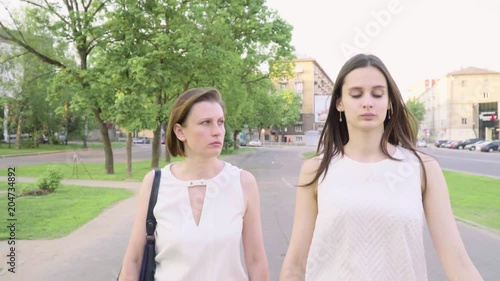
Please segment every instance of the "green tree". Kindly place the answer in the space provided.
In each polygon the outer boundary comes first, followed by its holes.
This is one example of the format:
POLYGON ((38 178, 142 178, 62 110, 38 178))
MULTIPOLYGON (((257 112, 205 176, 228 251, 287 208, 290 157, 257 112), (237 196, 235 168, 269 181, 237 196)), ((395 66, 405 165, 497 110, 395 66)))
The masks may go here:
POLYGON ((300 119, 301 103, 302 105, 301 97, 297 93, 289 89, 285 89, 278 92, 273 96, 275 100, 274 104, 276 105, 275 113, 278 117, 277 121, 275 125, 281 128, 282 135, 284 133, 283 129, 297 123, 300 119))
MULTIPOLYGON (((34 147, 38 146, 37 140, 44 135, 48 135, 49 131, 56 126, 59 120, 50 115, 55 111, 55 106, 51 105, 46 99, 50 86, 50 81, 54 77, 56 68, 46 64, 37 59, 32 53, 24 51, 22 48, 14 44, 9 44, 10 48, 3 53, 1 61, 5 67, 3 71, 10 73, 10 79, 0 82, 3 88, 11 93, 8 99, 10 111, 14 113, 11 119, 16 124, 16 138, 14 146, 18 149, 21 147, 21 133, 30 133, 33 141, 29 146, 34 147)), ((48 54, 54 55, 53 39, 47 34, 37 34, 32 18, 33 10, 28 8, 20 11, 19 15, 26 19, 18 25, 17 33, 22 34, 23 38, 31 42, 32 46, 48 54)))
POLYGON ((159 156, 160 125, 168 123, 168 112, 172 102, 181 92, 193 87, 214 87, 220 89, 226 104, 228 127, 235 128, 234 137, 243 125, 247 111, 246 102, 251 99, 252 87, 260 82, 269 78, 269 74, 260 71, 259 67, 268 62, 291 57, 291 27, 265 6, 263 1, 176 1, 169 0, 165 1, 116 0, 116 9, 109 15, 110 41, 107 50, 107 55, 115 52, 121 56, 119 61, 111 59, 105 61, 109 62, 114 61, 116 67, 108 67, 109 72, 106 77, 117 76, 132 80, 130 87, 130 94, 145 93, 146 97, 158 104, 156 116, 151 124, 154 132, 152 166, 157 165, 159 156))
MULTIPOLYGON (((108 92, 96 91, 91 88, 92 84, 100 74, 93 72, 89 62, 91 53, 100 44, 104 31, 106 7, 111 2, 107 0, 56 0, 39 2, 24 1, 34 11, 30 15, 37 34, 50 34, 55 46, 67 45, 74 47, 75 60, 70 52, 62 52, 54 54, 48 54, 33 44, 18 27, 13 32, 4 21, 0 20, 0 37, 17 45, 46 63, 59 68, 58 74, 59 78, 55 82, 66 82, 79 85, 78 91, 73 93, 73 102, 93 113, 102 136, 105 155, 105 171, 109 174, 114 174, 113 155, 108 130, 105 123, 106 112, 110 99, 102 96, 108 92)), ((23 18, 13 18, 14 26, 19 26, 23 18)), ((84 147, 86 147, 86 141, 84 137, 84 147)), ((68 84, 59 85, 63 87, 68 84)))
POLYGON ((412 98, 408 100, 406 104, 409 110, 412 114, 416 120, 419 125, 424 119, 425 117, 425 105, 417 100, 416 98, 412 98))

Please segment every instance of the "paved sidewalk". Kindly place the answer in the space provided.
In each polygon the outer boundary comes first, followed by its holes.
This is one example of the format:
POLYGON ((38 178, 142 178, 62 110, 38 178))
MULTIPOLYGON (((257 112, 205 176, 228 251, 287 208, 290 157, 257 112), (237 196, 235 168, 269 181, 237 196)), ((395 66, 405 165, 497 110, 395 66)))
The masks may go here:
MULTIPOLYGON (((16 274, 0 272, 0 280, 44 281, 49 280, 97 280, 101 281, 114 280, 112 277, 117 275, 120 264, 113 264, 112 261, 121 259, 117 257, 123 254, 126 244, 120 243, 114 241, 127 241, 135 208, 135 196, 110 205, 97 217, 79 228, 68 236, 52 240, 16 240, 16 274), (80 262, 84 260, 92 262, 95 271, 89 272, 88 264, 80 262), (58 269, 67 267, 75 269, 70 272, 61 273, 58 269)), ((138 192, 141 182, 119 181, 64 180, 63 184, 71 184, 96 187, 107 187, 131 189, 138 192)), ((9 246, 3 240, 0 244, 0 253, 6 253, 9 246)), ((33 182, 35 178, 18 177, 17 182, 33 182)), ((5 181, 7 177, 0 177, 0 180, 5 181)), ((3 261, 1 267, 5 266, 3 261)))
MULTIPOLYGON (((134 196, 111 205, 98 216, 65 237, 52 240, 16 240, 16 273, 0 272, 0 281, 91 281, 115 281, 121 266, 121 262, 128 242, 136 206, 136 196, 142 182, 124 181, 80 180, 63 180, 62 183, 98 187, 127 188, 135 191, 134 196), (60 270, 70 268, 72 270, 60 270)), ((246 159, 245 154, 225 156, 223 160, 236 164, 246 159)), ((4 258, 9 246, 6 241, 0 241, 0 253, 4 258)), ((34 182, 36 178, 26 177, 17 177, 16 182, 34 182)), ((0 260, 0 268, 5 268, 5 262, 0 260)), ((0 181, 6 182, 7 177, 2 176, 0 181)))

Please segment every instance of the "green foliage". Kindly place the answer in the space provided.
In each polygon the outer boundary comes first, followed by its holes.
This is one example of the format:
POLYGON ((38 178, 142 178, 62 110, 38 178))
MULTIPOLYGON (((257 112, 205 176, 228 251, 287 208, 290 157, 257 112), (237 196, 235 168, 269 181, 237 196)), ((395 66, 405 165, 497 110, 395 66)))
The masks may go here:
POLYGON ((414 98, 411 98, 406 104, 406 105, 413 116, 416 120, 419 125, 424 119, 425 117, 425 105, 414 98))
POLYGON ((224 140, 224 150, 227 151, 230 147, 234 146, 234 141, 232 137, 232 132, 229 130, 227 128, 225 133, 224 140))
POLYGON ((275 112, 278 117, 276 125, 280 127, 287 127, 294 124, 298 122, 300 118, 301 102, 301 98, 298 94, 293 91, 289 89, 285 89, 280 91, 273 96, 277 101, 274 103, 277 108, 276 108, 275 112))
POLYGON ((51 192, 54 192, 59 186, 63 175, 59 167, 49 166, 45 172, 37 179, 37 185, 39 189, 44 190, 51 192))

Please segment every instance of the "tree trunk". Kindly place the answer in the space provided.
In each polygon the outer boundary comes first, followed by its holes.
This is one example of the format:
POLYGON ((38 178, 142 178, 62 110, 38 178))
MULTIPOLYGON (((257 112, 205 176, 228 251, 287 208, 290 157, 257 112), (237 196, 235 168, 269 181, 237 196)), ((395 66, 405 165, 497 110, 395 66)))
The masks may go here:
POLYGON ((22 113, 20 112, 18 116, 17 125, 16 133, 16 137, 14 147, 16 149, 20 149, 21 143, 21 139, 22 117, 22 113))
POLYGON ((17 122, 16 137, 14 145, 15 150, 16 149, 20 149, 21 143, 21 137, 22 131, 21 133, 22 127, 22 113, 24 109, 24 105, 22 104, 21 104, 19 113, 18 114, 17 122))
POLYGON ((8 128, 9 122, 8 123, 9 117, 8 119, 9 114, 9 110, 7 102, 4 102, 4 115, 3 126, 3 130, 4 140, 8 143, 10 144, 10 136, 8 128))
POLYGON ((170 163, 171 161, 171 156, 168 150, 167 145, 167 130, 166 128, 168 127, 167 124, 164 124, 163 126, 164 130, 163 130, 165 133, 165 159, 166 163, 170 163))
POLYGON ((238 139, 239 131, 237 130, 235 130, 233 134, 234 145, 233 146, 235 150, 239 148, 239 137, 238 139))
POLYGON ((39 137, 39 132, 36 128, 32 134, 32 138, 33 136, 32 140, 34 143, 33 142, 34 148, 38 148, 39 146, 39 141, 38 143, 39 137))
POLYGON ((83 144, 83 148, 86 149, 88 148, 87 142, 88 132, 88 117, 87 115, 85 116, 84 129, 83 144))
POLYGON ((127 134, 126 147, 126 155, 127 171, 127 175, 130 177, 132 177, 132 141, 133 137, 132 132, 128 132, 127 134))
POLYGON ((152 144, 152 156, 151 167, 152 169, 160 167, 159 166, 159 161, 161 153, 161 146, 160 139, 161 129, 161 125, 160 125, 154 130, 154 134, 152 144))
POLYGON ((114 174, 114 168, 113 153, 109 136, 108 130, 105 124, 101 118, 100 116, 101 110, 99 107, 93 109, 94 114, 101 134, 104 148, 105 156, 105 168, 106 174, 114 174))

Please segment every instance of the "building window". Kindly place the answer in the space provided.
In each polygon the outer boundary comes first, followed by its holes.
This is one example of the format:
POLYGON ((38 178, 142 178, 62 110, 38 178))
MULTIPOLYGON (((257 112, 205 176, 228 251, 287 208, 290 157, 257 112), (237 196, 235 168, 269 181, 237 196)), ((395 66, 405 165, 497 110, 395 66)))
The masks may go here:
POLYGON ((486 99, 490 98, 489 97, 489 93, 488 92, 484 92, 483 94, 483 98, 486 99))
POLYGON ((466 87, 467 85, 466 81, 467 82, 466 80, 461 80, 461 85, 462 87, 466 87))
POLYGON ((465 125, 467 124, 467 118, 462 118, 462 124, 465 125))
POLYGON ((302 132, 302 126, 300 125, 296 125, 295 128, 295 132, 302 132))
POLYGON ((295 84, 295 88, 294 88, 296 92, 302 92, 303 90, 303 82, 296 82, 295 84))
POLYGON ((297 136, 296 139, 297 142, 302 142, 302 137, 301 136, 297 136))
POLYGON ((282 83, 281 85, 280 83, 280 90, 283 90, 287 88, 287 84, 282 83))
POLYGON ((296 74, 296 78, 295 79, 300 81, 301 80, 302 80, 301 74, 296 74))

